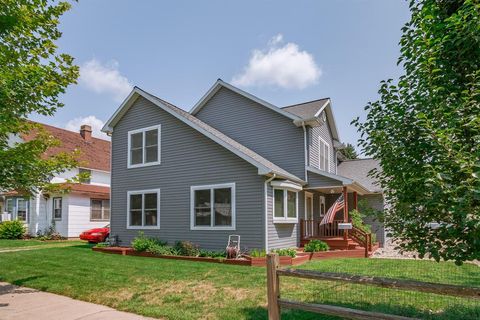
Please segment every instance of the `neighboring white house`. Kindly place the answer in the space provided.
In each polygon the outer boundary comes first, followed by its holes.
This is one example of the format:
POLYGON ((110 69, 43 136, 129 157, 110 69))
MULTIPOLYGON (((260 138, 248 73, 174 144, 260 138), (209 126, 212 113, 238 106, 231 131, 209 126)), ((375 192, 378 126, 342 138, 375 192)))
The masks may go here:
MULTIPOLYGON (((69 152, 80 149, 79 163, 80 167, 55 176, 52 180, 53 183, 65 184, 69 191, 62 194, 51 194, 39 193, 33 196, 26 196, 14 191, 2 193, 0 199, 0 208, 4 218, 23 221, 30 235, 44 232, 52 226, 64 237, 78 237, 81 232, 96 227, 102 227, 109 224, 110 216, 110 142, 105 140, 92 137, 91 132, 91 127, 87 125, 82 125, 79 133, 41 124, 45 129, 61 141, 61 146, 47 150, 47 155, 53 154, 64 151, 69 152), (90 180, 80 183, 66 185, 68 179, 74 177, 81 171, 90 171, 90 180)), ((28 141, 33 135, 24 135, 20 140, 28 141)))

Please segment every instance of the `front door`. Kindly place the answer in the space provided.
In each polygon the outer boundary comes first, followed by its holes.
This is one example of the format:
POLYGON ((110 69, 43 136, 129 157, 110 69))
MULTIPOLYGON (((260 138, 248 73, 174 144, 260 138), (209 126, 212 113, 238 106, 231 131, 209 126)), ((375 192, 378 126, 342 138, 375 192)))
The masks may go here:
POLYGON ((307 234, 305 235, 309 236, 313 236, 314 221, 313 212, 313 194, 309 193, 305 193, 305 212, 306 226, 305 230, 307 234))

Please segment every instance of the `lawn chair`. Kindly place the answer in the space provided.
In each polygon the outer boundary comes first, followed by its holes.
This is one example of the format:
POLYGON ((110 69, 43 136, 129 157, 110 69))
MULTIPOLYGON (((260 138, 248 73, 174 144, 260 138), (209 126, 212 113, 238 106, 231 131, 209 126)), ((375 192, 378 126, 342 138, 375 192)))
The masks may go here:
POLYGON ((226 248, 227 258, 238 258, 240 254, 240 235, 229 235, 227 246, 226 248))

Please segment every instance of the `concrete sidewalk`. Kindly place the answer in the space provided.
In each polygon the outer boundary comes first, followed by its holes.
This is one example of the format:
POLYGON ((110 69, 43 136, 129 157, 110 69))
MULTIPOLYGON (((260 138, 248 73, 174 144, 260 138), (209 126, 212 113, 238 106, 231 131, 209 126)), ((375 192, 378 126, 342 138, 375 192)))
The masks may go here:
POLYGON ((15 286, 7 283, 0 282, 0 320, 20 319, 25 320, 48 320, 123 320, 141 320, 152 319, 129 313, 118 311, 108 307, 91 303, 76 300, 66 297, 50 293, 43 292, 33 289, 15 286))

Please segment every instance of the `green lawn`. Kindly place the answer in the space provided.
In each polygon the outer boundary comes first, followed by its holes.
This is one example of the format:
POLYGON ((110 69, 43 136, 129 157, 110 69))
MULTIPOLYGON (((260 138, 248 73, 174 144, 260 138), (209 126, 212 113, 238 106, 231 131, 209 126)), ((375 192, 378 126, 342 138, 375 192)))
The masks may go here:
MULTIPOLYGON (((87 244, 67 247, 7 253, 2 253, 0 257, 0 280, 60 294, 148 316, 169 319, 266 319, 265 269, 195 262, 114 255, 92 252, 87 244)), ((387 311, 393 313, 430 319, 480 319, 480 304, 471 300, 444 297, 434 295, 320 281, 281 278, 282 297, 309 302, 325 302, 377 311, 387 311)), ((338 260, 315 261, 299 267, 327 271, 348 272, 360 274, 397 277, 466 285, 480 286, 480 268, 472 265, 456 266, 450 263, 438 263, 426 261, 366 259, 344 259, 338 260)), ((334 319, 300 311, 284 311, 282 319, 334 319)))
POLYGON ((42 241, 33 239, 30 239, 26 240, 0 240, 0 251, 3 250, 9 249, 29 247, 34 246, 52 245, 63 244, 67 244, 76 245, 84 243, 85 242, 79 241, 66 240, 50 241, 42 241))

